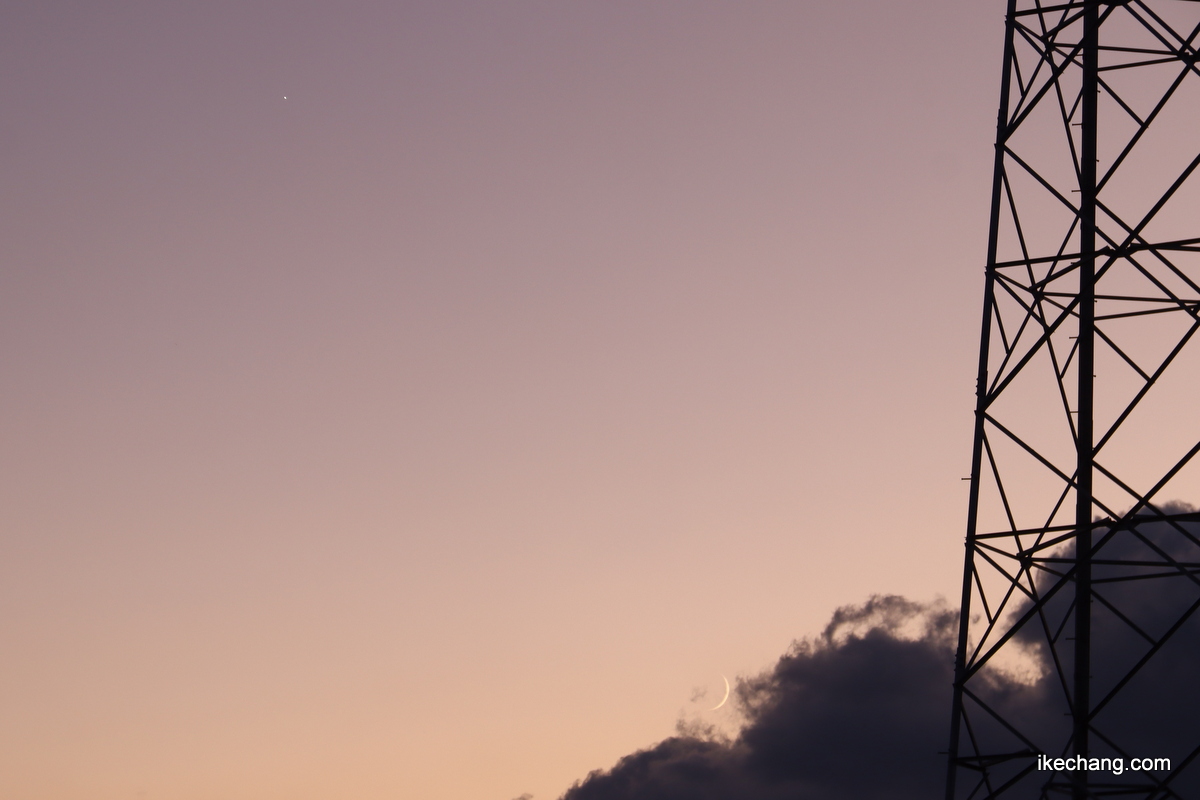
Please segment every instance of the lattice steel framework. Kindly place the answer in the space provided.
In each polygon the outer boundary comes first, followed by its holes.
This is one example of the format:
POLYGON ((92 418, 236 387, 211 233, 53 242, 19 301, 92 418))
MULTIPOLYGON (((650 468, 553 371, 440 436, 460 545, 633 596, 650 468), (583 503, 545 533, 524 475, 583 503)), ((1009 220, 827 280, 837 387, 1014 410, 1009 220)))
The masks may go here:
POLYGON ((1200 4, 1186 0, 1074 1, 1009 0, 992 196, 961 616, 953 699, 947 799, 1069 796, 1200 797, 1200 727, 1179 722, 1179 709, 1199 708, 1200 600, 1200 514, 1175 500, 1200 497, 1200 424, 1196 408, 1200 315, 1200 61, 1200 4), (1171 769, 1137 772, 1040 770, 1038 756, 1170 757, 1171 769), (1195 665, 1189 678, 1177 671, 1180 657, 1195 665))

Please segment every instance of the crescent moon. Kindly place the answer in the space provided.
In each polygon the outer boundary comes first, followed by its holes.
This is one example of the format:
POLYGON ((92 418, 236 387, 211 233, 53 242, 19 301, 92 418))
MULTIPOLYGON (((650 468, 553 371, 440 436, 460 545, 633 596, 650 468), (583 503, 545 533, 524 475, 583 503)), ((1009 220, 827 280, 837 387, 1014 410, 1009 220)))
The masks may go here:
POLYGON ((722 707, 728 700, 730 692, 730 685, 728 679, 723 675, 722 675, 725 685, 725 691, 724 696, 720 702, 710 710, 716 710, 722 707))

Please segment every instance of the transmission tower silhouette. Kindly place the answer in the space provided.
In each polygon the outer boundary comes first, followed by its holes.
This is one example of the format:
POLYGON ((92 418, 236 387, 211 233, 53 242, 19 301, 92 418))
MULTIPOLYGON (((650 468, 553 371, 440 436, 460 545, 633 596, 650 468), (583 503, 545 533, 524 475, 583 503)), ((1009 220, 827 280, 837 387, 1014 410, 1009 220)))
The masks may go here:
POLYGON ((1191 0, 1008 0, 995 155, 959 636, 956 653, 946 800, 991 798, 1200 797, 1200 523, 1200 514, 1177 500, 1200 499, 1199 353, 1200 301, 1200 148, 1200 4, 1191 0))

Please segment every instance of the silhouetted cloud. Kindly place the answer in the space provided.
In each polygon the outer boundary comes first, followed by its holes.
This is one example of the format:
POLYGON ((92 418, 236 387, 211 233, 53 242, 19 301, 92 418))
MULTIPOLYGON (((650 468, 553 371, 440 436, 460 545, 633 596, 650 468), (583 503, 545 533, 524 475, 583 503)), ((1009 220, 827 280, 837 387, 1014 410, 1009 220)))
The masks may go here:
MULTIPOLYGON (((610 770, 593 772, 566 792, 562 800, 924 800, 942 795, 958 612, 942 604, 920 604, 897 596, 877 596, 860 606, 840 609, 820 636, 796 644, 767 673, 738 682, 736 697, 746 722, 734 739, 682 725, 678 735, 622 759, 610 770)), ((1179 768, 1200 743, 1200 681, 1195 679, 1200 650, 1200 560, 1200 524, 1170 525, 1148 520, 1105 540, 1097 558, 1179 563, 1169 578, 1097 583, 1103 600, 1093 604, 1093 685, 1099 692, 1119 681, 1152 648, 1149 640, 1175 627, 1169 644, 1154 652, 1116 698, 1097 714, 1096 725, 1129 756, 1166 756, 1179 768)), ((1031 672, 995 670, 974 687, 980 699, 1007 719, 1015 720, 1050 755, 1061 755, 1069 734, 1064 685, 1048 661, 1044 621, 1056 624, 1070 617, 1073 593, 1069 586, 1047 603, 1044 616, 1017 632, 1016 641, 1025 647, 1031 672)), ((1182 796, 1200 795, 1200 777, 1183 774, 1171 786, 1182 796)), ((1050 773, 1028 776, 1033 796, 1050 773)), ((1030 600, 1014 604, 1014 617, 1020 617, 1030 600)), ((985 720, 975 733, 987 735, 985 720)))
POLYGON ((956 614, 942 605, 925 606, 896 596, 875 597, 862 606, 840 609, 820 637, 796 644, 767 674, 738 682, 737 699, 747 716, 747 724, 733 741, 690 735, 674 736, 649 749, 625 757, 609 772, 594 772, 567 792, 563 800, 666 800, 789 799, 923 800, 936 794, 944 773, 944 761, 937 751, 945 748, 956 614))

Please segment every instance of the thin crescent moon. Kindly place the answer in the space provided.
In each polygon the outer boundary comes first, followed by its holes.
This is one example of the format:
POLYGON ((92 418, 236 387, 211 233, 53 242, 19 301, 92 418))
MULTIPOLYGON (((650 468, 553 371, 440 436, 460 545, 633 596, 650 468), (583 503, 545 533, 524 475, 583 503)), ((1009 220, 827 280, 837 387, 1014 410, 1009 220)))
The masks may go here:
POLYGON ((716 710, 722 707, 728 700, 730 692, 730 685, 728 680, 723 674, 722 677, 725 683, 725 692, 724 696, 720 702, 710 710, 716 710))

